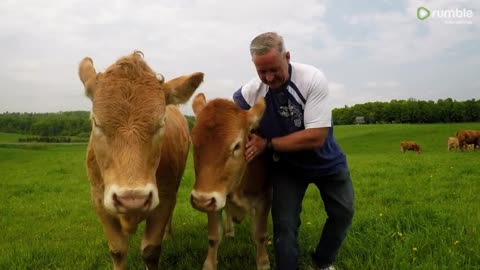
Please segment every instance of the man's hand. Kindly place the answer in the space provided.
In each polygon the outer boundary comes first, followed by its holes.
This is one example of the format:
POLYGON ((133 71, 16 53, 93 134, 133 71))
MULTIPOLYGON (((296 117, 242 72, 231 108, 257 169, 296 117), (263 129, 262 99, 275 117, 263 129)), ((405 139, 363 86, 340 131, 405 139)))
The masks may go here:
POLYGON ((245 153, 244 153, 246 161, 249 162, 259 155, 263 153, 265 151, 267 144, 267 140, 255 134, 250 134, 249 133, 247 142, 245 148, 245 153))

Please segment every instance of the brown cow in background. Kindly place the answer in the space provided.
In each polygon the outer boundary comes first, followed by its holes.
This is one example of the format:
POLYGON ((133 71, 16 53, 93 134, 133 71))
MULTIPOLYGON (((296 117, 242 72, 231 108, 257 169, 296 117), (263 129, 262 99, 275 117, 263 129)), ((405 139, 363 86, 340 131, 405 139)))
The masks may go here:
POLYGON ((416 142, 412 141, 402 141, 400 144, 400 149, 402 153, 405 153, 405 151, 416 151, 419 155, 422 151, 420 147, 416 142))
POLYGON ((147 269, 157 269, 161 250, 162 240, 167 229, 167 235, 176 201, 176 195, 185 166, 190 144, 188 126, 186 120, 175 104, 186 103, 203 79, 203 73, 195 73, 166 82, 162 79, 157 79, 156 74, 144 61, 142 52, 134 52, 133 54, 120 58, 103 73, 96 73, 92 60, 87 57, 82 60, 79 67, 79 76, 84 85, 86 94, 92 101, 91 121, 92 129, 87 151, 87 171, 90 181, 92 201, 98 217, 103 225, 115 269, 126 269, 128 235, 135 233, 139 223, 145 219, 146 223, 141 243, 141 253, 147 269))
POLYGON ((224 208, 227 217, 225 227, 226 235, 233 236, 234 231, 232 220, 239 223, 247 213, 252 213, 252 237, 256 244, 257 252, 256 259, 257 269, 270 269, 270 265, 266 245, 267 222, 271 206, 271 186, 267 180, 266 175, 265 160, 263 156, 259 156, 247 164, 244 155, 245 146, 248 134, 257 126, 263 115, 265 108, 265 103, 263 99, 259 101, 248 111, 244 111, 231 101, 224 99, 215 99, 207 103, 204 94, 198 94, 195 98, 192 105, 196 120, 191 134, 193 147, 195 174, 195 182, 191 195, 191 204, 196 209, 208 214, 208 253, 203 266, 203 270, 210 270, 217 269, 217 251, 223 235, 222 228, 222 212, 224 208))
POLYGON ((459 142, 459 146, 462 151, 468 149, 468 144, 474 144, 474 149, 478 148, 480 145, 480 131, 476 130, 461 130, 457 131, 456 136, 459 142))
POLYGON ((447 143, 447 150, 450 151, 453 149, 454 150, 458 150, 459 148, 459 142, 457 137, 449 137, 447 143))

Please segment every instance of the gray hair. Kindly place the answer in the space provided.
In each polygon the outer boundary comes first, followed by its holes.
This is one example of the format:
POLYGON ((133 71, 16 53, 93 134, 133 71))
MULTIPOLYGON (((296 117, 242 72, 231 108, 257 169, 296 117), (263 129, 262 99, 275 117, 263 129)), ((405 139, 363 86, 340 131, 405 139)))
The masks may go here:
POLYGON ((250 52, 251 56, 256 55, 263 55, 269 52, 271 48, 275 48, 281 53, 287 52, 284 43, 283 37, 275 32, 267 32, 257 36, 251 41, 250 46, 250 52))

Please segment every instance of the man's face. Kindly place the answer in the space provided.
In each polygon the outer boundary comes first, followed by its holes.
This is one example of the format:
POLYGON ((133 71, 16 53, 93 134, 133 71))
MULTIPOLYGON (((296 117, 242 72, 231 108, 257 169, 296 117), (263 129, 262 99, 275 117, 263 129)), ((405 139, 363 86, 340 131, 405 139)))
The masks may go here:
POLYGON ((290 58, 289 52, 279 53, 277 49, 273 48, 267 53, 262 55, 258 55, 254 54, 252 60, 256 68, 258 75, 262 82, 268 85, 269 87, 274 89, 279 88, 287 81, 289 76, 288 71, 288 66, 290 58))

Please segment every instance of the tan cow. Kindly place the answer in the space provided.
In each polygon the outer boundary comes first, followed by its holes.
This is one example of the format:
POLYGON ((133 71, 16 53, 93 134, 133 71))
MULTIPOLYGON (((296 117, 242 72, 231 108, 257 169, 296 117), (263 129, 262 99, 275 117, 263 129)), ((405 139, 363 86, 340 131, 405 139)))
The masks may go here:
POLYGON ((409 151, 408 150, 417 152, 419 155, 422 151, 420 147, 416 142, 412 141, 402 141, 400 144, 400 149, 402 153, 405 153, 405 151, 409 151))
POLYGON ((447 146, 448 151, 454 150, 458 150, 459 148, 459 143, 458 138, 454 137, 448 137, 447 146))
POLYGON ((92 201, 98 217, 103 225, 115 269, 125 269, 128 243, 127 236, 135 232, 139 222, 146 220, 141 246, 141 253, 147 269, 157 269, 161 250, 162 239, 172 215, 176 201, 176 195, 185 166, 190 143, 187 122, 177 107, 172 105, 186 102, 203 80, 203 73, 197 73, 177 78, 167 82, 157 79, 155 73, 144 61, 140 51, 121 58, 102 73, 96 73, 91 59, 87 57, 82 60, 79 67, 79 76, 85 87, 86 94, 92 101, 91 121, 92 129, 88 146, 86 166, 91 188, 92 201))
POLYGON ((459 142, 459 146, 462 151, 468 149, 468 144, 474 144, 474 149, 476 149, 479 145, 480 147, 480 131, 476 130, 461 130, 457 131, 456 136, 457 137, 459 142))
POLYGON ((222 238, 222 208, 227 213, 225 228, 227 237, 234 235, 232 220, 239 223, 249 211, 253 216, 253 231, 252 235, 256 244, 257 253, 256 258, 257 269, 271 269, 266 248, 267 221, 271 206, 271 185, 267 182, 265 167, 265 160, 263 156, 258 157, 247 164, 244 157, 244 151, 248 134, 258 125, 266 107, 263 99, 255 104, 250 110, 244 111, 231 101, 224 99, 216 99, 207 103, 204 94, 198 94, 195 98, 192 105, 196 117, 196 121, 191 134, 193 146, 195 174, 196 179, 191 195, 191 203, 194 208, 207 213, 208 217, 208 253, 203 266, 204 270, 217 269, 217 251, 222 238))

